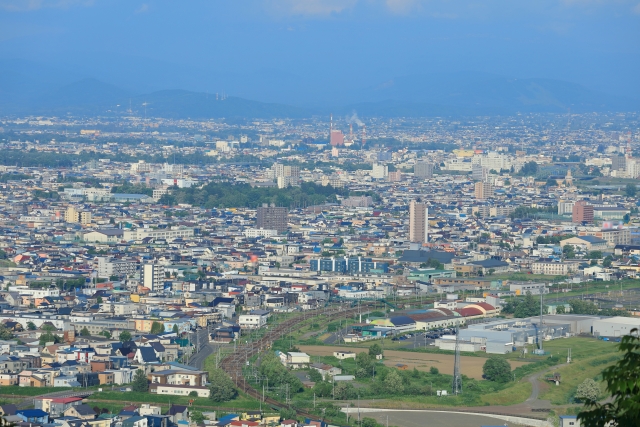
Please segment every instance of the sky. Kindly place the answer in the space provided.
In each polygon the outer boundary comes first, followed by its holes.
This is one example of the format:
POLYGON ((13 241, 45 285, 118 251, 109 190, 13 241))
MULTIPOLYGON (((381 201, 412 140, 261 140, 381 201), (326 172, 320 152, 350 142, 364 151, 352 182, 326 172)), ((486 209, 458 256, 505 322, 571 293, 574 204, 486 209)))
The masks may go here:
POLYGON ((163 89, 183 89, 216 92, 266 101, 310 104, 348 94, 352 96, 403 76, 429 76, 453 73, 490 73, 513 78, 547 78, 574 82, 595 90, 613 94, 640 97, 640 0, 230 0, 146 1, 128 0, 0 0, 0 60, 22 60, 46 74, 58 75, 69 80, 92 77, 138 93, 163 89))

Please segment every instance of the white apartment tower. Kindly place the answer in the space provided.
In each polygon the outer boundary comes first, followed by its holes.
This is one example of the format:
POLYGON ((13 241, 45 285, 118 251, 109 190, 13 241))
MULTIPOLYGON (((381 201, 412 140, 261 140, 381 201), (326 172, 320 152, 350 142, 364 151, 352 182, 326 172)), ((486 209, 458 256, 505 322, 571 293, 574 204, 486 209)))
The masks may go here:
POLYGON ((142 268, 142 275, 141 280, 144 287, 148 288, 152 291, 158 291, 162 289, 164 280, 165 279, 164 268, 162 265, 154 264, 144 264, 142 268))

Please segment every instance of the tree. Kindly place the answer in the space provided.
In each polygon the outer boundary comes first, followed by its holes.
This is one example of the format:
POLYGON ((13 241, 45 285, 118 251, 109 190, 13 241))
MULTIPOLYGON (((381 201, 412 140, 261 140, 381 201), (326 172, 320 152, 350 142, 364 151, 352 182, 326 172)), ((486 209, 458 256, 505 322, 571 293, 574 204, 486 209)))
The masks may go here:
POLYGON ((323 380, 322 374, 315 369, 311 369, 308 371, 309 375, 309 380, 315 383, 319 382, 323 380))
POLYGON ((563 248, 563 254, 566 259, 571 259, 575 258, 575 248, 571 245, 565 245, 563 248))
POLYGON ((381 355, 383 354, 383 350, 381 346, 377 343, 374 343, 373 345, 369 347, 369 353, 368 351, 369 356, 373 357, 374 359, 377 355, 381 355))
POLYGON ((98 296, 96 300, 97 304, 102 304, 103 302, 103 298, 100 296, 98 296))
POLYGON ((290 408, 284 408, 280 410, 279 415, 281 419, 286 420, 297 419, 297 414, 295 410, 290 408))
POLYGON ((151 326, 150 333, 156 335, 154 334, 159 334, 164 332, 165 330, 164 326, 162 323, 155 321, 154 321, 151 326))
POLYGON ((189 412, 190 421, 196 424, 200 424, 204 423, 205 418, 201 411, 195 410, 189 412))
POLYGON ((608 256, 604 258, 603 263, 602 262, 603 267, 607 268, 611 267, 613 259, 613 257, 609 255, 608 256))
MULTIPOLYGON (((540 310, 540 306, 539 301, 536 300, 531 293, 532 292, 527 292, 524 300, 520 299, 517 299, 512 302, 508 303, 509 306, 508 311, 513 310, 514 317, 520 318, 524 318, 539 315, 540 310)), ((546 312, 547 308, 543 306, 543 311, 546 312)))
POLYGON ((433 366, 431 366, 429 371, 431 375, 438 375, 439 373, 439 371, 437 367, 433 366))
POLYGON ((501 383, 508 383, 511 379, 511 366, 508 361, 502 358, 498 357, 490 357, 483 366, 483 373, 485 378, 490 381, 501 383))
POLYGON ((384 380, 384 386, 386 391, 392 394, 399 394, 404 391, 404 387, 402 379, 396 370, 391 370, 386 376, 384 380))
POLYGON ((177 324, 174 324, 172 330, 173 333, 179 334, 179 329, 177 324))
POLYGON ((147 377, 142 369, 138 369, 135 374, 133 379, 132 386, 132 390, 135 392, 148 392, 148 381, 147 377))
POLYGON ((629 223, 631 218, 629 213, 628 213, 624 215, 623 218, 624 223, 629 223))
POLYGON ((636 196, 637 191, 637 187, 636 184, 630 183, 626 185, 625 190, 625 195, 632 198, 636 196))
POLYGON ((561 304, 556 307, 556 314, 565 314, 566 310, 564 305, 561 304))
POLYGON ((106 330, 103 331, 99 334, 105 337, 105 338, 110 339, 112 336, 110 332, 106 330))
POLYGON ((126 331, 122 331, 119 335, 119 340, 120 342, 124 342, 131 341, 132 337, 131 333, 130 332, 125 330, 126 331))
POLYGON ((81 336, 86 337, 92 335, 86 327, 83 327, 80 333, 81 336))
POLYGON ((578 299, 568 300, 568 302, 571 307, 571 311, 575 314, 581 314, 596 315, 599 311, 597 305, 589 301, 582 300, 578 299))
POLYGON ((354 386, 350 382, 344 381, 340 381, 335 384, 334 389, 334 393, 335 399, 342 400, 346 400, 354 398, 355 391, 354 386))
POLYGON ((35 324, 33 322, 29 321, 28 323, 27 321, 27 329, 30 330, 36 330, 37 328, 35 324))
POLYGON ((637 329, 633 329, 629 335, 624 335, 617 349, 623 353, 623 357, 613 365, 603 370, 602 375, 603 380, 606 384, 606 391, 611 397, 607 403, 600 404, 594 399, 585 399, 585 409, 577 415, 582 427, 598 427, 611 424, 620 427, 628 427, 637 426, 640 418, 640 337, 637 329))
POLYGON ((601 251, 600 250, 596 250, 594 251, 590 251, 588 254, 588 259, 601 259, 603 256, 601 251))
POLYGON ((215 402, 225 402, 234 399, 237 395, 237 391, 231 378, 221 369, 213 369, 210 374, 209 379, 211 384, 210 389, 210 399, 215 402))
POLYGON ((538 165, 535 161, 531 161, 526 163, 525 163, 521 169, 520 168, 519 174, 523 176, 531 176, 535 175, 538 171, 538 165))
POLYGON ((56 327, 50 324, 43 324, 41 327, 42 330, 48 332, 52 332, 57 330, 56 327))
POLYGON ((577 388, 576 392, 575 397, 583 401, 593 401, 597 400, 600 393, 600 388, 597 382, 590 378, 586 378, 577 388))
POLYGON ((14 336, 13 332, 9 329, 4 326, 5 325, 0 324, 0 339, 4 340, 8 340, 13 338, 14 336))
POLYGON ((39 343, 42 346, 46 345, 46 343, 52 342, 55 344, 61 342, 61 338, 57 335, 52 333, 53 332, 46 332, 40 336, 39 343))
POLYGON ((557 185, 557 181, 551 177, 550 176, 547 180, 545 185, 548 187, 553 187, 557 185))

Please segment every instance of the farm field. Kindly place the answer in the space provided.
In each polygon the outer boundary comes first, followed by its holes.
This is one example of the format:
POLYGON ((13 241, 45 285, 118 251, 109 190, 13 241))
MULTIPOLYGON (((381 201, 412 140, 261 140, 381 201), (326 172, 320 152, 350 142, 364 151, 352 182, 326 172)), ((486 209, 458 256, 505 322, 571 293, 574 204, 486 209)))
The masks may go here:
MULTIPOLYGON (((392 350, 385 350, 384 355, 384 365, 392 367, 401 364, 407 365, 409 369, 415 368, 420 371, 428 371, 432 366, 437 368, 441 373, 453 373, 454 355, 445 354, 423 353, 392 350)), ((482 368, 487 358, 485 357, 477 357, 461 356, 461 372, 468 377, 478 379, 482 379, 482 368)), ((359 350, 353 347, 329 346, 299 346, 300 350, 307 353, 311 356, 332 356, 334 351, 366 351, 366 349, 359 350)), ((527 361, 513 360, 509 360, 512 369, 527 364, 527 361)))

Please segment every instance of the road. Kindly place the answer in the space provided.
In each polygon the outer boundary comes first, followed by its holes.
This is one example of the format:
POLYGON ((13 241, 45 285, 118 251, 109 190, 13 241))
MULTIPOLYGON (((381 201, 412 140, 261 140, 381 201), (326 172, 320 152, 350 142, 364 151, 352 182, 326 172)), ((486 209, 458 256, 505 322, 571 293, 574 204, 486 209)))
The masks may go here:
MULTIPOLYGON (((527 420, 520 424, 510 421, 506 421, 499 416, 491 415, 483 415, 458 412, 440 411, 400 410, 381 410, 373 412, 369 412, 364 408, 360 414, 361 419, 365 417, 376 419, 380 424, 407 427, 421 427, 425 426, 434 427, 457 427, 480 426, 502 426, 515 427, 523 425, 533 425, 537 420, 527 420)), ((357 420, 357 408, 349 408, 351 413, 350 416, 357 420)))
POLYGON ((209 343, 202 345, 200 351, 192 355, 189 359, 187 364, 201 370, 203 369, 206 358, 212 354, 217 351, 219 344, 209 343))

